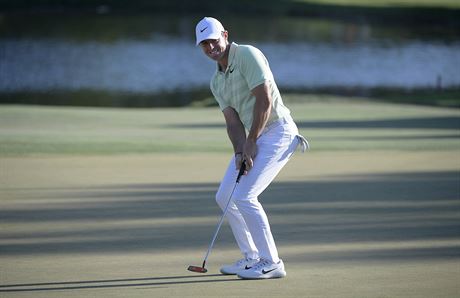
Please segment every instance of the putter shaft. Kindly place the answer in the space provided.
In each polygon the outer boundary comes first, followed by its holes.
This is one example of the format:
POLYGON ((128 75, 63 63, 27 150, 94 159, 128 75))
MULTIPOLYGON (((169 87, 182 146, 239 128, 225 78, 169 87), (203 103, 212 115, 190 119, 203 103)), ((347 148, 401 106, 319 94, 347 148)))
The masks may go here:
POLYGON ((205 255, 202 267, 193 266, 189 266, 188 270, 190 271, 203 273, 207 272, 207 269, 205 269, 205 265, 208 257, 210 253, 216 239, 219 231, 223 222, 229 206, 232 199, 232 197, 237 185, 239 184, 240 180, 246 169, 246 163, 244 160, 241 166, 234 186, 230 195, 228 201, 220 219, 215 232, 213 236, 212 240, 205 255))

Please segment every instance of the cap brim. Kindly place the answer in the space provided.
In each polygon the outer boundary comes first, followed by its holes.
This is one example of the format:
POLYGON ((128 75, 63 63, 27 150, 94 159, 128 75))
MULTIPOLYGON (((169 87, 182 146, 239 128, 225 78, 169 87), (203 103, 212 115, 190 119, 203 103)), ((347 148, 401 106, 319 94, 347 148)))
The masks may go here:
POLYGON ((221 35, 221 32, 214 32, 209 34, 201 36, 200 37, 196 42, 196 46, 197 46, 203 41, 209 39, 214 39, 212 40, 219 39, 221 35))

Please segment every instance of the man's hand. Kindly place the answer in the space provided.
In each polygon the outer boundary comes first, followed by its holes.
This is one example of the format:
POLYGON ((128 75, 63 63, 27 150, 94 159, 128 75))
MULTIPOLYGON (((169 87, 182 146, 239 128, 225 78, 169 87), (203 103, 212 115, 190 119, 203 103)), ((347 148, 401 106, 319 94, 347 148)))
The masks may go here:
MULTIPOLYGON (((240 169, 242 165, 244 160, 243 158, 243 154, 242 152, 239 152, 235 153, 235 166, 238 171, 240 169)), ((246 169, 244 174, 245 176, 247 172, 246 169)))
POLYGON ((242 152, 239 152, 235 153, 235 165, 237 170, 239 170, 243 162, 243 154, 242 152))
POLYGON ((253 140, 248 138, 244 144, 242 157, 246 162, 246 171, 250 171, 252 169, 253 165, 253 160, 255 157, 257 153, 257 148, 256 141, 253 140))

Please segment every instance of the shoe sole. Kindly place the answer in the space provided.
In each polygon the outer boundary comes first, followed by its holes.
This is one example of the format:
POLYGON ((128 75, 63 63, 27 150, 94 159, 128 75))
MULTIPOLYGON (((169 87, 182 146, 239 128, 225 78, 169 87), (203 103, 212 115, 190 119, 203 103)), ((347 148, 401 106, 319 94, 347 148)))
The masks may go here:
POLYGON ((287 276, 286 272, 282 272, 282 273, 275 275, 268 275, 252 276, 248 277, 242 276, 238 274, 237 275, 239 278, 244 279, 249 279, 253 280, 258 279, 272 279, 283 278, 287 276))
POLYGON ((224 275, 237 275, 237 273, 225 272, 227 271, 220 270, 220 272, 224 275))

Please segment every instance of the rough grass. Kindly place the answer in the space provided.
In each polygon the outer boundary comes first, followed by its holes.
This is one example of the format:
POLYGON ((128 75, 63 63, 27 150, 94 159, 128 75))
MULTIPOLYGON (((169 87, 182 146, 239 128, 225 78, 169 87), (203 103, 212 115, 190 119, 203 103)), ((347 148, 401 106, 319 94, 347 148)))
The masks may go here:
MULTIPOLYGON (((231 150, 221 113, 217 108, 120 109, 108 108, 77 108, 3 105, 0 109, 0 152, 1 156, 48 155, 61 154, 94 155, 171 152, 226 152, 231 150)), ((341 99, 331 96, 288 95, 286 99, 302 134, 310 140, 313 151, 348 150, 460 150, 460 110, 452 109, 373 102, 355 98, 341 99)))

